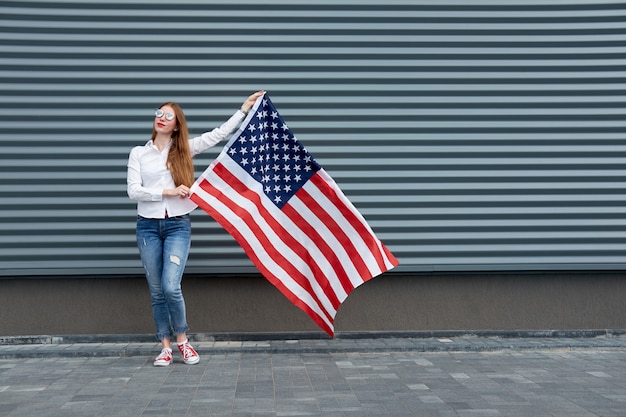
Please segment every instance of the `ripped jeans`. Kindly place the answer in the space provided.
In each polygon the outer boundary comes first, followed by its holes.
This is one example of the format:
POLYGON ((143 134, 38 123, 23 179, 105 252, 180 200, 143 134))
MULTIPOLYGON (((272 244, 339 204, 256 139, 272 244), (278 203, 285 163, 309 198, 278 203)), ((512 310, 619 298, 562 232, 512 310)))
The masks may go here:
POLYGON ((137 242, 151 297, 152 310, 156 328, 156 338, 161 341, 165 338, 172 340, 176 334, 186 333, 189 329, 186 319, 186 309, 181 287, 183 273, 190 249, 191 229, 189 214, 181 216, 162 219, 152 219, 138 216, 136 232, 137 242))

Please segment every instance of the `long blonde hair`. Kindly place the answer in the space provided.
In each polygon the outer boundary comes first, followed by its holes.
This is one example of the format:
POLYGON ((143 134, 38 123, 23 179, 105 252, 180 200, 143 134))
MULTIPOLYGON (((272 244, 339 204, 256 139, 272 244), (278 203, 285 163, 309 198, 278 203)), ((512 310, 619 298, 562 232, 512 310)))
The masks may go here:
MULTIPOLYGON (((158 107, 161 108, 166 105, 171 107, 174 111, 177 123, 177 127, 172 134, 172 145, 168 154, 167 167, 171 174, 176 186, 183 185, 190 187, 194 181, 194 168, 188 140, 189 136, 188 128, 185 116, 181 107, 176 102, 167 102, 158 107)), ((152 141, 156 136, 157 133, 153 126, 152 141)))

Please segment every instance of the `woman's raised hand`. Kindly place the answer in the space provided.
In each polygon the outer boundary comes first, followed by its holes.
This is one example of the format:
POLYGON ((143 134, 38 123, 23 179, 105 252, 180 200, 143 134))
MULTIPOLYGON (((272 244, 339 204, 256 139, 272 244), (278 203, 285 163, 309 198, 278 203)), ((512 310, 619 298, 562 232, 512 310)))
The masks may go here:
POLYGON ((248 113, 258 98, 264 94, 266 92, 263 90, 261 90, 254 93, 247 98, 244 102, 241 107, 241 111, 245 113, 248 113))

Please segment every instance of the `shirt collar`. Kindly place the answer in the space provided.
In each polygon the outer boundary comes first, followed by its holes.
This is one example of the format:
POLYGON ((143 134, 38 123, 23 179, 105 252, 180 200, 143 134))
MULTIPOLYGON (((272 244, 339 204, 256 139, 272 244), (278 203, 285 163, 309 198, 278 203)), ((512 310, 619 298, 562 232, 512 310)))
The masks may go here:
MULTIPOLYGON (((157 147, 155 145, 153 140, 148 140, 148 143, 147 141, 146 146, 157 151, 158 151, 157 147)), ((173 142, 173 140, 170 140, 168 144, 164 149, 165 150, 170 148, 173 142)))

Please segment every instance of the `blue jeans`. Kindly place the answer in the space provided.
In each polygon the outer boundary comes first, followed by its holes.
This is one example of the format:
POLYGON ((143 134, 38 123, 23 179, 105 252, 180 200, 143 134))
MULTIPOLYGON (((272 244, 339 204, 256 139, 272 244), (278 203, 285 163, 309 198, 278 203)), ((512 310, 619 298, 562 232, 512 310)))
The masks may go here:
POLYGON ((186 319, 186 309, 181 287, 183 273, 190 249, 191 229, 189 214, 181 216, 162 219, 151 219, 138 216, 136 232, 137 242, 151 297, 152 310, 156 328, 156 339, 161 340, 167 338, 172 340, 174 335, 186 333, 189 329, 186 319))

